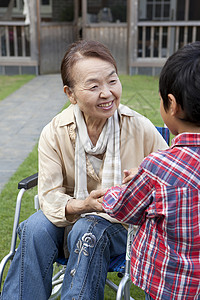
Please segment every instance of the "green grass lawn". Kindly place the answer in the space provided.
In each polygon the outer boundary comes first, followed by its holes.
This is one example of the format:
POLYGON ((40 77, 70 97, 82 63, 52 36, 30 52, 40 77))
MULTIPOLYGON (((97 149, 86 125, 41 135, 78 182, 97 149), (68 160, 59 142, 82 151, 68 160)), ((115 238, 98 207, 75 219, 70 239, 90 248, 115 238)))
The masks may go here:
MULTIPOLYGON (((120 79, 122 83, 123 91, 121 102, 149 118, 155 126, 163 126, 163 122, 160 116, 159 109, 158 82, 158 77, 120 75, 120 79)), ((1 206, 0 215, 1 224, 0 231, 0 238, 1 242, 0 247, 0 260, 8 253, 10 245, 12 230, 15 207, 15 201, 18 193, 17 184, 20 180, 36 172, 37 172, 37 144, 26 160, 22 164, 6 185, 1 194, 0 195, 1 206)), ((37 192, 35 187, 34 189, 25 193, 22 204, 20 221, 25 219, 34 212, 33 196, 37 192)), ((132 286, 131 293, 135 300, 140 300, 144 299, 144 293, 138 288, 132 286)), ((115 299, 115 293, 111 291, 108 287, 106 287, 104 300, 110 300, 115 299)), ((109 277, 117 283, 120 281, 116 274, 109 274, 109 277)), ((7 95, 13 91, 9 85, 8 92, 4 91, 5 95, 7 95)), ((4 79, 0 77, 0 86, 4 79)), ((27 77, 27 81, 24 79, 26 83, 31 78, 27 77)), ((0 99, 1 97, 1 89, 0 91, 0 99)))
POLYGON ((26 83, 35 77, 34 75, 22 75, 10 76, 6 76, 0 75, 0 101, 2 100, 26 83))
POLYGON ((158 90, 158 77, 142 76, 130 76, 124 75, 119 77, 121 81, 123 93, 122 94, 122 99, 121 103, 125 104, 134 110, 140 113, 150 119, 155 126, 163 126, 163 122, 160 113, 160 102, 158 90))

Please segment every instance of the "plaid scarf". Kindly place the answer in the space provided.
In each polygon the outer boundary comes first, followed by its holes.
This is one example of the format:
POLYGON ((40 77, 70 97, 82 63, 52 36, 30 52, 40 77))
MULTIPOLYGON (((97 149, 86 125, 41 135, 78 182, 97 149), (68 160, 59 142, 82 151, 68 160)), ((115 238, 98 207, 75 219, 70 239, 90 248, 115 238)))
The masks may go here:
POLYGON ((103 128, 103 129, 95 146, 92 143, 88 135, 87 128, 81 111, 80 110, 78 105, 76 104, 74 108, 75 119, 77 126, 77 133, 75 149, 75 183, 74 198, 82 200, 88 196, 87 185, 86 156, 86 153, 93 155, 103 154, 106 151, 102 175, 102 188, 108 188, 117 184, 121 184, 121 170, 120 147, 120 130, 119 125, 118 114, 117 109, 113 116, 109 118, 103 128))

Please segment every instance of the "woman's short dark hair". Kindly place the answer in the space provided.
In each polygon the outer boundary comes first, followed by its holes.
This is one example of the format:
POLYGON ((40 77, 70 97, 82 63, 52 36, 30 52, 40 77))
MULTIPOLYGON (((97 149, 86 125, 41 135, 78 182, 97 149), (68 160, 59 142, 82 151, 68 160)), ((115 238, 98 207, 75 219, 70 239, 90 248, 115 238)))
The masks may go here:
POLYGON ((159 80, 159 91, 163 100, 164 109, 167 111, 169 108, 169 103, 168 94, 172 94, 176 99, 176 101, 181 107, 184 112, 185 116, 184 120, 195 123, 200 125, 200 42, 195 42, 185 46, 181 48, 171 56, 167 60, 161 72, 159 80))
POLYGON ((69 87, 73 87, 74 83, 72 76, 72 68, 77 61, 84 58, 88 57, 96 57, 108 62, 112 64, 115 68, 116 72, 117 72, 117 67, 116 62, 112 55, 110 51, 106 46, 101 43, 97 41, 89 40, 80 40, 76 42, 70 45, 70 46, 65 54, 61 64, 61 74, 63 82, 63 85, 67 85, 69 87))

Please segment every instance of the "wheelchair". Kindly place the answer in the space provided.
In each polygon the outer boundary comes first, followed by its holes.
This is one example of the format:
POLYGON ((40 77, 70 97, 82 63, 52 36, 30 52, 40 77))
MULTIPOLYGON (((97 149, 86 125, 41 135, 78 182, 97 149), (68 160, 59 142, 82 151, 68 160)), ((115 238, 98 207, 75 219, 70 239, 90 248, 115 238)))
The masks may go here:
MULTIPOLYGON (((134 226, 129 224, 128 229, 127 238, 126 253, 113 258, 111 258, 110 264, 108 272, 117 272, 121 280, 118 286, 108 278, 106 279, 106 283, 110 288, 116 292, 116 300, 135 300, 130 295, 130 288, 131 284, 130 273, 130 260, 131 246, 133 241, 134 235, 134 226)), ((10 251, 2 260, 0 264, 0 293, 3 277, 3 273, 6 266, 8 262, 12 260, 14 256, 16 251, 17 235, 17 230, 19 223, 20 214, 22 199, 25 192, 33 187, 37 186, 38 180, 38 173, 36 173, 19 182, 18 185, 19 192, 17 197, 16 204, 12 235, 11 242, 10 251)), ((52 280, 52 292, 49 300, 57 300, 61 293, 62 283, 64 276, 67 260, 63 258, 59 258, 55 264, 54 262, 54 272, 52 280)), ((169 138, 170 136, 169 129, 165 127, 156 127, 157 129, 169 145, 169 138)), ((39 202, 37 194, 34 198, 35 209, 39 211, 39 202)))

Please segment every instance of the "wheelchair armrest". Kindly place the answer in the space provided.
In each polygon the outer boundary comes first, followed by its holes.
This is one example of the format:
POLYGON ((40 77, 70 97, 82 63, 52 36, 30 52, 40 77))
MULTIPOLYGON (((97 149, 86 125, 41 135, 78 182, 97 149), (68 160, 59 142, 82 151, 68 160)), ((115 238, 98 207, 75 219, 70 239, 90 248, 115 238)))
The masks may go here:
POLYGON ((37 186, 38 182, 38 173, 36 173, 24 179, 18 183, 18 189, 20 189, 24 188, 26 190, 30 189, 36 186, 37 186))

